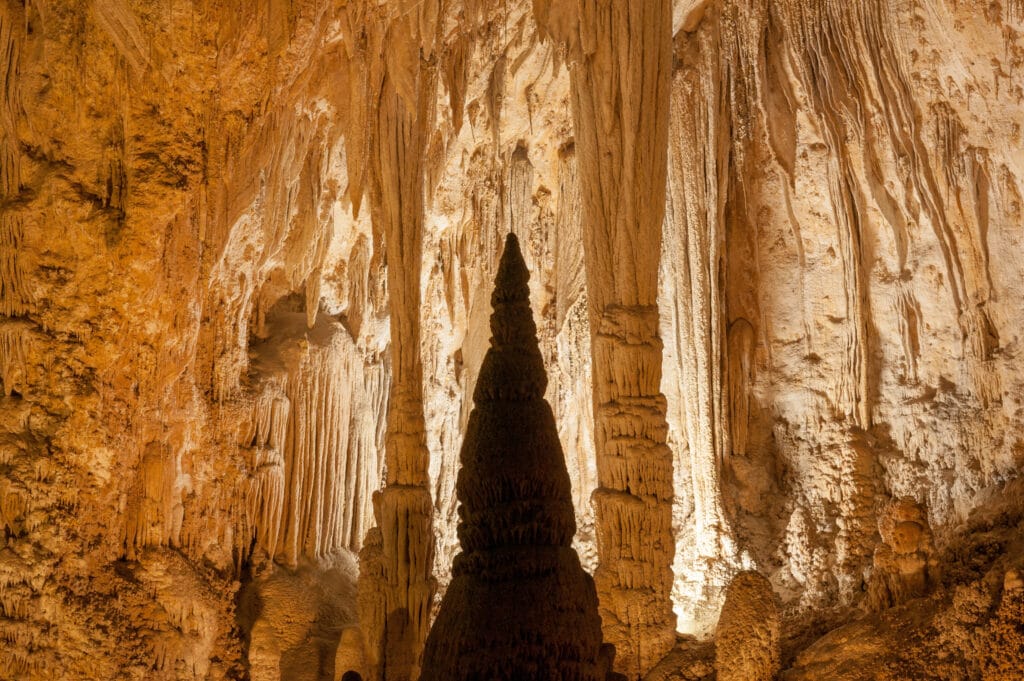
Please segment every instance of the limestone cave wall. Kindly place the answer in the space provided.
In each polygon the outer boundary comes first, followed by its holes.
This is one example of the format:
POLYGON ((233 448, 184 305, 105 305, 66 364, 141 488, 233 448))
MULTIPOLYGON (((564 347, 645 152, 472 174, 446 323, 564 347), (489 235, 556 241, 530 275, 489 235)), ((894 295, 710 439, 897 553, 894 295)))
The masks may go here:
POLYGON ((675 632, 711 636, 732 576, 749 569, 765 574, 778 596, 784 628, 819 618, 834 626, 866 598, 886 509, 894 498, 913 497, 940 552, 1017 477, 1024 462, 1024 372, 1018 359, 1024 322, 1024 79, 1024 6, 1018 1, 626 0, 270 0, 254 3, 196 0, 0 0, 0 661, 0 678, 332 678, 366 654, 366 671, 391 654, 390 678, 414 678, 435 598, 447 585, 457 545, 455 483, 472 392, 488 342, 489 294, 506 232, 522 243, 548 388, 571 479, 581 562, 596 578, 606 632, 624 669, 645 674, 675 645, 675 632), (382 602, 357 609, 357 556, 368 534, 382 602), (388 621, 392 639, 368 631, 388 621))

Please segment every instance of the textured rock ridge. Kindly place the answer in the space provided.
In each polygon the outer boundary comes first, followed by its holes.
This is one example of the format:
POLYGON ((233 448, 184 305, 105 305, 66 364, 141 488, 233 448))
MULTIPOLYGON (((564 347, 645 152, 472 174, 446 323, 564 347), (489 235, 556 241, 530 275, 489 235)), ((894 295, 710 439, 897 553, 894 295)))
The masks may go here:
MULTIPOLYGON (((954 534, 946 547, 936 552, 935 563, 942 566, 942 575, 935 589, 927 595, 904 593, 906 599, 901 605, 867 613, 831 631, 798 652, 780 676, 785 681, 818 681, 825 678, 841 681, 904 681, 909 679, 1014 681, 1024 674, 1024 582, 1020 578, 1024 557, 1024 481, 1018 479, 986 497, 983 503, 954 534)), ((889 508, 884 517, 895 518, 912 509, 921 512, 920 505, 900 499, 889 508)))
POLYGON ((382 631, 370 635, 383 646, 369 655, 381 665, 372 667, 371 680, 407 681, 417 677, 435 591, 433 509, 428 484, 428 454, 424 413, 420 321, 427 135, 434 123, 432 102, 436 96, 437 71, 434 51, 440 29, 441 0, 427 0, 399 10, 387 3, 359 0, 345 5, 346 58, 355 104, 350 122, 349 197, 355 215, 359 211, 364 173, 368 174, 371 218, 375 235, 383 238, 387 263, 392 381, 386 416, 386 485, 374 498, 374 512, 382 538, 380 585, 385 593, 382 631))
POLYGON ((492 293, 491 346, 484 359, 474 394, 474 403, 460 457, 462 464, 457 485, 462 552, 456 556, 450 583, 425 648, 422 681, 484 681, 605 680, 610 660, 602 656, 600 623, 594 581, 583 570, 571 543, 576 527, 569 480, 551 408, 543 398, 547 382, 529 302, 528 273, 515 235, 508 236, 492 293))

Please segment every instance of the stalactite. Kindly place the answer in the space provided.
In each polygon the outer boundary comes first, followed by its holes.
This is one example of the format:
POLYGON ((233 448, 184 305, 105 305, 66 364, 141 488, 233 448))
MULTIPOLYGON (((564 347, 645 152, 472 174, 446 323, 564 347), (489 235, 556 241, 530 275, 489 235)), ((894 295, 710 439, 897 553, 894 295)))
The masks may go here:
POLYGON ((141 455, 138 476, 130 498, 124 540, 125 557, 129 560, 136 560, 146 547, 180 546, 182 515, 182 486, 181 453, 165 442, 154 441, 145 446, 141 455))
POLYGON ((31 338, 28 324, 0 319, 0 384, 2 384, 2 395, 10 397, 15 391, 22 395, 26 392, 28 384, 28 370, 27 361, 31 351, 30 345, 31 338))
POLYGON ((31 297, 23 248, 25 235, 24 219, 13 206, 22 190, 21 155, 17 125, 22 112, 19 77, 24 10, 11 3, 5 3, 0 10, 0 50, 5 66, 0 72, 0 315, 14 317, 28 312, 31 297))
MULTIPOLYGON (((242 440, 248 455, 249 473, 243 498, 246 525, 255 537, 259 545, 268 555, 273 556, 278 545, 282 519, 285 490, 285 453, 288 420, 292 405, 284 393, 276 384, 269 384, 255 402, 250 427, 242 440)), ((246 542, 249 537, 242 536, 246 542)))
POLYGON ((508 222, 513 233, 526 239, 530 236, 527 232, 532 223, 533 204, 532 199, 534 176, 534 167, 530 161, 528 151, 520 142, 512 153, 509 164, 508 179, 508 222))
POLYGON ((21 62, 22 34, 25 23, 24 8, 12 3, 5 3, 0 9, 0 53, 6 66, 0 73, 0 162, 0 197, 10 198, 17 194, 22 187, 20 150, 18 146, 17 126, 18 120, 22 113, 20 73, 21 62))
MULTIPOLYGON (((5 207, 0 207, 0 314, 11 317, 21 315, 28 311, 30 298, 23 250, 24 238, 24 225, 21 217, 5 207)), ((0 191, 0 200, 8 197, 0 191)), ((0 148, 4 144, 0 139, 0 148)))
POLYGON ((286 565, 295 567, 302 558, 316 559, 344 548, 356 551, 363 536, 357 533, 371 513, 367 478, 379 476, 382 464, 377 454, 373 405, 382 397, 376 368, 368 367, 344 326, 322 317, 307 331, 305 313, 272 312, 266 320, 273 339, 257 344, 252 369, 262 391, 253 400, 252 413, 240 434, 251 461, 244 507, 248 525, 263 550, 286 565))
POLYGON ((559 203, 556 216, 556 297, 557 306, 556 325, 560 327, 564 324, 569 311, 586 292, 583 240, 580 207, 579 174, 574 144, 561 149, 559 156, 559 203))
POLYGON ((672 586, 672 459, 666 443, 666 401, 660 393, 662 344, 658 332, 657 283, 666 176, 669 91, 671 76, 671 5, 666 1, 636 3, 619 0, 596 3, 562 1, 533 3, 541 27, 567 47, 572 65, 572 96, 592 339, 595 434, 599 482, 594 498, 600 563, 596 573, 605 636, 618 650, 617 668, 637 677, 653 667, 675 643, 675 622, 670 597, 672 586))

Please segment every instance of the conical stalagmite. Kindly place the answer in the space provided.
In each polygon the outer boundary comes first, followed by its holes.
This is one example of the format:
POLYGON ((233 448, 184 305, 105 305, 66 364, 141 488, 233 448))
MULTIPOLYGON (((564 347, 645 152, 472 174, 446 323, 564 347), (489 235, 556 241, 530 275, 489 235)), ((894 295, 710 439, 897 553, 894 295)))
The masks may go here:
POLYGON ((495 681, 604 680, 608 671, 607 655, 601 656, 601 625, 594 582, 583 570, 571 542, 576 529, 570 484, 551 408, 543 398, 547 380, 529 304, 528 274, 516 238, 509 234, 492 293, 491 346, 484 359, 474 394, 474 404, 462 448, 457 493, 460 503, 458 532, 462 550, 453 563, 453 577, 426 645, 421 681, 495 681))

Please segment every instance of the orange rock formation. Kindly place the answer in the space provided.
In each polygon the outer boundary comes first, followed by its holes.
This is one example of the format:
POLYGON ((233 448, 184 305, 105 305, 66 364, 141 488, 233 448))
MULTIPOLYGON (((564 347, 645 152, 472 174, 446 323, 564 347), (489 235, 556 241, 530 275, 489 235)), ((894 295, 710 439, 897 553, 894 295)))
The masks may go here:
POLYGON ((605 639, 617 645, 616 668, 632 677, 700 679, 714 672, 714 635, 728 584, 745 569, 763 574, 779 599, 784 679, 1020 678, 1021 471, 1024 466, 1024 259, 1024 153, 1024 8, 1019 0, 644 0, 266 0, 0 0, 0 679, 332 679, 351 669, 370 679, 417 677, 423 643, 459 552, 456 484, 474 389, 488 348, 489 294, 505 233, 519 237, 555 425, 565 454, 581 566, 594 576, 605 639), (908 497, 920 508, 890 528, 890 500, 908 497))

